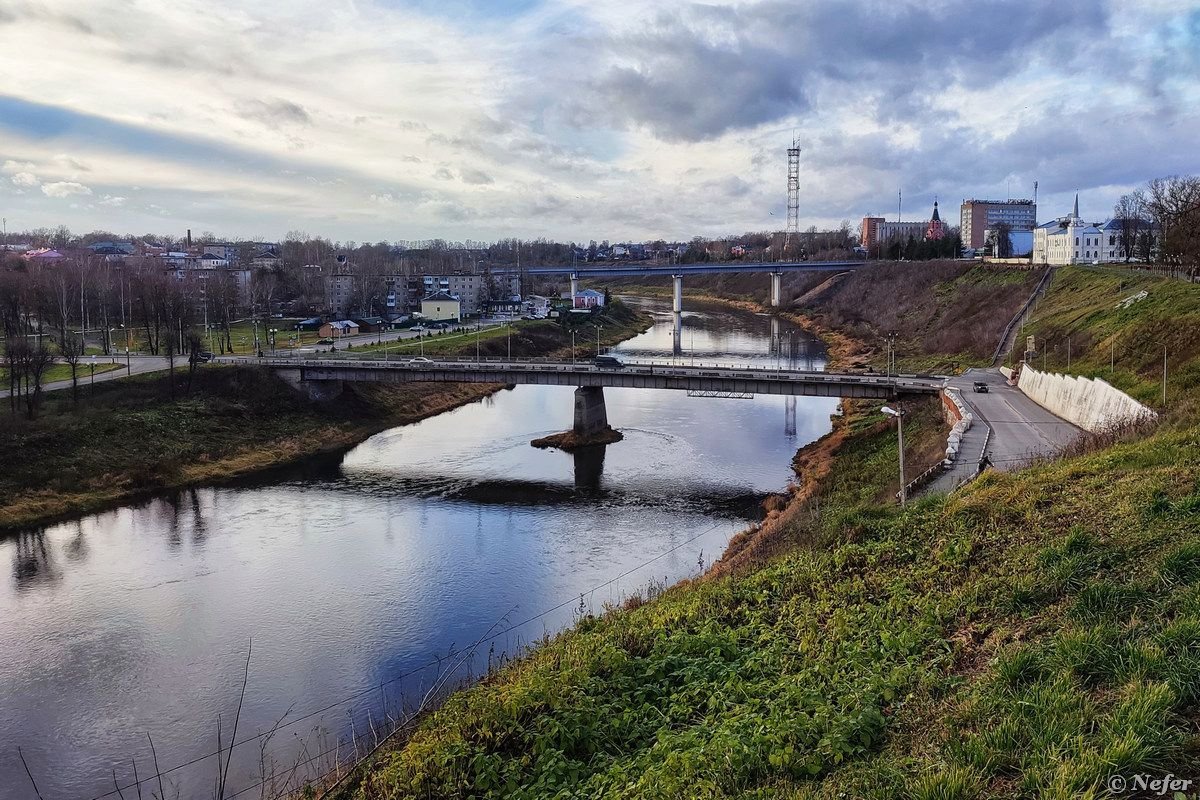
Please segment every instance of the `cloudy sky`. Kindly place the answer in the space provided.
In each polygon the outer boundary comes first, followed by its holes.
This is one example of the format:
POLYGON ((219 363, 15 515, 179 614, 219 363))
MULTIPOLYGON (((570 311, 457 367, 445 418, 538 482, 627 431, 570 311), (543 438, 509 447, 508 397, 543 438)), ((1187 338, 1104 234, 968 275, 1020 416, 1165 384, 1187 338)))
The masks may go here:
POLYGON ((801 225, 829 226, 873 212, 895 217, 897 188, 904 190, 906 219, 926 216, 936 194, 955 220, 962 197, 1030 196, 1038 179, 1042 218, 1064 213, 1077 189, 1085 216, 1103 218, 1119 193, 1156 175, 1200 171, 1200 3, 1181 0, 908 2, 781 0, 640 0, 4 0, 0 5, 0 210, 11 230, 54 225, 132 233, 210 231, 226 236, 277 238, 294 229, 342 240, 552 238, 674 238, 782 228, 786 205, 786 149, 794 133, 801 143, 801 225))

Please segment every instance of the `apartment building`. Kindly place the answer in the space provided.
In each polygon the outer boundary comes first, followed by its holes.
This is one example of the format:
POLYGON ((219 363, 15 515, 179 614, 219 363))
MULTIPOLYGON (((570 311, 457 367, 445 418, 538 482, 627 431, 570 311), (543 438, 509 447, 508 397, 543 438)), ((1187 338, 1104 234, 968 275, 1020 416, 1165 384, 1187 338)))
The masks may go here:
POLYGON ((970 199, 964 199, 960 209, 960 227, 963 247, 976 249, 982 247, 986 241, 986 232, 1001 223, 1007 223, 1012 230, 1033 230, 1037 224, 1037 207, 1033 201, 1024 199, 1001 201, 970 199))

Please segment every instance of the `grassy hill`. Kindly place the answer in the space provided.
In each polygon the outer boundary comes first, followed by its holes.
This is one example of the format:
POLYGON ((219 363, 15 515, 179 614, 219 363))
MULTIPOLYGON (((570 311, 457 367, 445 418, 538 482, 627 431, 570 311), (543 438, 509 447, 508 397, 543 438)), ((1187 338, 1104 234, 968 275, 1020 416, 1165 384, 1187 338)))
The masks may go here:
MULTIPOLYGON (((1162 405, 1162 379, 1164 351, 1167 355, 1168 405, 1194 404, 1200 381, 1200 286, 1129 269, 1074 266, 1057 269, 1051 291, 1038 304, 1022 333, 1036 335, 1038 349, 1044 351, 1046 368, 1065 372, 1070 357, 1070 373, 1102 378, 1145 403, 1157 407, 1162 405), (1131 300, 1144 291, 1147 295, 1141 300, 1131 300)), ((1033 364, 1041 369, 1044 360, 1040 357, 1033 364)))
MULTIPOLYGON (((829 540, 806 538, 799 520, 791 533, 801 545, 754 568, 679 585, 647 603, 636 600, 598 619, 588 619, 475 688, 459 693, 423 723, 406 746, 381 758, 353 792, 360 798, 459 797, 877 797, 950 798, 1026 796, 1056 798, 1095 797, 1109 775, 1173 771, 1183 775, 1200 753, 1195 734, 1200 684, 1200 427, 1165 426, 1153 436, 1012 475, 991 474, 952 499, 926 500, 902 513, 891 504, 857 505, 845 490, 826 492, 822 514, 829 540)), ((887 429, 860 435, 854 451, 870 452, 893 438, 887 429)))
MULTIPOLYGON (((1200 752, 1200 423, 1191 409, 1197 363, 1189 332, 1172 330, 1200 313, 1196 288, 1128 273, 1062 269, 1029 328, 1091 338, 1079 365, 1098 370, 1106 336, 1128 346, 1129 357, 1113 380, 1146 398, 1155 390, 1152 358, 1133 359, 1134 345, 1161 336, 1179 347, 1177 402, 1156 428, 1093 441, 1066 457, 1015 473, 990 473, 950 498, 928 498, 900 511, 890 499, 895 432, 863 407, 853 407, 831 435, 801 452, 797 462, 803 479, 788 507, 774 510, 761 528, 737 539, 709 575, 588 619, 467 690, 421 721, 406 743, 377 757, 344 791, 354 798, 492 797, 497 798, 915 798, 1102 798, 1110 775, 1194 773, 1200 752), (1149 286, 1147 300, 1117 312, 1116 300, 1149 286)), ((937 420, 913 415, 914 440, 936 438, 937 420)), ((951 294, 984 278, 967 272, 938 284, 951 294)))

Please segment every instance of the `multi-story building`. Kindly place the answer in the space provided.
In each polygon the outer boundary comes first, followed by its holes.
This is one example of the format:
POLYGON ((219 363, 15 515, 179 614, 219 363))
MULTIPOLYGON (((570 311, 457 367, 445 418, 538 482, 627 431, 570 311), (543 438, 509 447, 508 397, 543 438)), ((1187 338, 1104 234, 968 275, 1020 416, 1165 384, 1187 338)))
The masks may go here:
POLYGON ((986 241, 986 232, 1001 223, 1007 223, 1011 230, 1033 230, 1036 226, 1037 212, 1036 203, 1026 199, 1001 201, 970 199, 963 199, 960 211, 960 230, 963 247, 976 249, 982 247, 986 241))
POLYGON ((860 242, 862 247, 869 249, 875 245, 879 240, 878 233, 878 224, 885 222, 884 218, 868 216, 863 218, 860 230, 860 242))
POLYGON ((897 240, 906 241, 910 238, 920 241, 924 238, 928 225, 928 221, 902 222, 893 222, 881 221, 876 226, 876 242, 885 242, 897 240))

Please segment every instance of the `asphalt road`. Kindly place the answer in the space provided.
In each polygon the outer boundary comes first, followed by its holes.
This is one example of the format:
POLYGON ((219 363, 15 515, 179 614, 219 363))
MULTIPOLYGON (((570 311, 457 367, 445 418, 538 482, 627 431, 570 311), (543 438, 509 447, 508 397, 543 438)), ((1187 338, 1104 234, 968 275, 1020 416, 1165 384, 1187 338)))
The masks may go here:
POLYGON ((970 369, 961 376, 951 379, 949 385, 961 390, 961 396, 974 409, 976 416, 986 422, 993 432, 987 449, 988 458, 996 469, 1005 470, 1016 469, 1036 458, 1058 452, 1082 433, 1080 429, 1047 411, 1014 387, 1008 386, 1005 377, 996 369, 970 369), (973 392, 974 381, 984 381, 990 390, 986 393, 973 392))
MULTIPOLYGON (((96 364, 116 362, 121 365, 121 369, 95 374, 94 379, 95 383, 124 378, 133 375, 166 370, 169 362, 165 357, 151 356, 134 356, 127 361, 122 357, 101 357, 97 356, 96 364)), ((80 360, 78 370, 80 390, 93 383, 89 366, 92 360, 90 356, 80 360)), ((70 388, 72 383, 70 379, 45 383, 42 388, 43 392, 50 392, 70 388)), ((176 359, 177 368, 181 365, 186 368, 187 362, 186 356, 176 359)), ((8 389, 0 389, 0 398, 7 398, 10 393, 8 389)))

